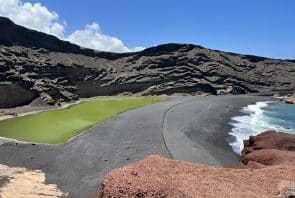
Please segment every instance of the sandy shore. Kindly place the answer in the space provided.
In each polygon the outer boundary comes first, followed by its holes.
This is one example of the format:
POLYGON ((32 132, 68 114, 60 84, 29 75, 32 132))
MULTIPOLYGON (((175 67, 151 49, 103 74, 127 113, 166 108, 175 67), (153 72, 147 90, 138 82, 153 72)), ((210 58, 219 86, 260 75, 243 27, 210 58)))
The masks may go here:
POLYGON ((163 132, 167 146, 174 159, 195 163, 200 163, 217 166, 229 166, 239 161, 240 156, 233 152, 226 139, 229 137, 231 126, 228 124, 233 116, 241 114, 239 110, 243 107, 256 102, 270 100, 264 97, 240 95, 242 96, 217 96, 202 97, 181 103, 175 106, 168 111, 164 123, 163 132))
POLYGON ((238 114, 241 107, 257 101, 264 101, 269 99, 262 97, 243 95, 245 96, 218 96, 196 97, 173 97, 168 101, 140 108, 123 113, 111 119, 93 127, 65 144, 59 145, 25 144, 10 142, 0 145, 0 163, 10 166, 14 166, 25 167, 31 169, 38 169, 42 171, 46 174, 46 182, 57 184, 59 189, 64 192, 68 192, 74 197, 94 197, 97 191, 97 187, 106 173, 112 169, 140 160, 149 155, 160 155, 165 157, 220 166, 227 166, 237 162, 239 158, 232 150, 226 141, 230 127, 228 124, 229 118, 238 114))
POLYGON ((16 167, 14 168, 10 168, 7 166, 0 164, 0 197, 7 198, 13 198, 17 197, 26 198, 34 198, 65 197, 68 195, 59 190, 55 184, 45 184, 45 174, 38 170, 28 170, 24 168, 20 168, 16 167))

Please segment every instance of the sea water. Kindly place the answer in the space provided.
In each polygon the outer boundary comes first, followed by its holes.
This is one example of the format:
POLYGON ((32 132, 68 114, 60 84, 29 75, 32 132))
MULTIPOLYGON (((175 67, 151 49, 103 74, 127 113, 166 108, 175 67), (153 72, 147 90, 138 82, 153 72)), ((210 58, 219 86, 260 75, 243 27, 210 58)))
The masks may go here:
POLYGON ((243 148, 243 140, 248 139, 250 135, 256 135, 267 130, 271 130, 285 132, 292 134, 295 134, 295 105, 286 104, 281 102, 275 102, 267 101, 265 102, 258 102, 254 104, 249 105, 241 109, 242 115, 231 118, 230 124, 233 127, 230 133, 230 137, 228 138, 228 142, 236 153, 240 154, 243 148))

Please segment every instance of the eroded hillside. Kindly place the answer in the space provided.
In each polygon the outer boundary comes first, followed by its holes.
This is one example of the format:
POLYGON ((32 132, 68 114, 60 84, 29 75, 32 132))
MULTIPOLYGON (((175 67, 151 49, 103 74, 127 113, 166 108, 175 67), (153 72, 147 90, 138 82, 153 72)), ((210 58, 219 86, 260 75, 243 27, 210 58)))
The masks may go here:
POLYGON ((65 101, 76 100, 80 97, 87 97, 103 95, 131 94, 148 95, 172 94, 176 93, 189 94, 199 94, 203 93, 216 94, 241 94, 250 93, 273 94, 289 94, 294 92, 295 82, 295 62, 271 59, 253 56, 236 54, 207 49, 201 46, 185 44, 169 44, 156 46, 139 52, 120 54, 94 51, 89 49, 83 49, 76 45, 63 41, 51 36, 16 25, 8 19, 0 17, 0 107, 12 107, 30 103, 36 99, 51 104, 65 101))

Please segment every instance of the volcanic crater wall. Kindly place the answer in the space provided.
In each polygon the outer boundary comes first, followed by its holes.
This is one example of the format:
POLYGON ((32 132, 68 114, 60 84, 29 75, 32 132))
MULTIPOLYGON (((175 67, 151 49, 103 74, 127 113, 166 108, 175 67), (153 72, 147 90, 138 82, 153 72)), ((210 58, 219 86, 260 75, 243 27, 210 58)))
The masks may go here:
POLYGON ((52 36, 16 25, 7 18, 0 17, 0 80, 1 90, 0 107, 13 107, 29 103, 34 99, 39 97, 46 102, 53 105, 60 102, 76 100, 80 97, 87 97, 103 95, 132 94, 145 95, 176 94, 200 94, 204 93, 213 94, 239 94, 254 93, 271 95, 276 94, 284 95, 293 93, 295 85, 295 61, 269 59, 262 57, 243 55, 207 49, 201 46, 186 44, 165 44, 146 49, 140 52, 128 53, 118 53, 100 52, 88 49, 83 49, 76 45, 58 39, 52 36))

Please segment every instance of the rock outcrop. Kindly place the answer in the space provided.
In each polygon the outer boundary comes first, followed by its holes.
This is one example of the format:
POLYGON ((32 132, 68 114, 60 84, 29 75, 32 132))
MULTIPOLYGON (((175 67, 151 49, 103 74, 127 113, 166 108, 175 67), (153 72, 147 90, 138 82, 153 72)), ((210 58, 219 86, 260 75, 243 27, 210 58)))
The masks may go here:
POLYGON ((267 131, 260 134, 256 136, 250 136, 249 139, 244 141, 244 147, 241 158, 241 163, 235 166, 237 168, 259 168, 272 165, 287 164, 291 164, 295 165, 295 135, 287 134, 287 133, 271 131, 267 131))
POLYGON ((231 168, 216 167, 199 164, 193 164, 180 161, 167 159, 159 156, 150 156, 143 160, 112 171, 106 175, 101 185, 98 197, 286 197, 284 198, 295 196, 295 152, 294 148, 295 142, 295 135, 291 135, 283 133, 266 132, 256 136, 250 137, 245 143, 242 159, 242 163, 231 168))
POLYGON ((249 139, 244 141, 244 148, 242 152, 243 157, 244 156, 254 151, 261 150, 272 149, 288 151, 295 151, 295 135, 290 134, 282 132, 268 131, 267 131, 255 136, 250 136, 249 139))
POLYGON ((293 95, 288 98, 285 102, 289 104, 295 104, 295 92, 293 95))
POLYGON ((0 17, 0 86, 11 91, 5 92, 0 92, 0 98, 11 98, 8 103, 6 99, 0 100, 0 107, 13 107, 28 103, 36 98, 40 98, 50 104, 55 104, 65 101, 75 100, 81 97, 87 97, 103 95, 132 94, 146 95, 173 94, 236 94, 255 93, 272 95, 277 94, 282 95, 289 94, 294 91, 295 83, 295 61, 279 60, 247 55, 243 55, 207 49, 201 46, 188 44, 168 44, 152 47, 139 52, 129 53, 120 53, 100 52, 88 49, 83 49, 78 46, 49 35, 22 27, 15 24, 7 18, 0 17), (14 88, 22 90, 25 99, 13 98, 14 88))

